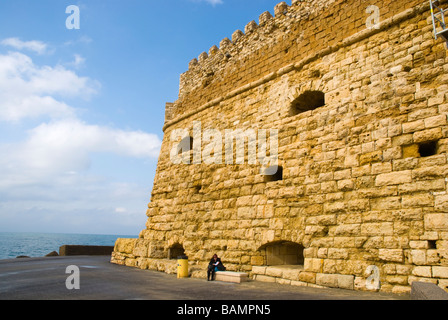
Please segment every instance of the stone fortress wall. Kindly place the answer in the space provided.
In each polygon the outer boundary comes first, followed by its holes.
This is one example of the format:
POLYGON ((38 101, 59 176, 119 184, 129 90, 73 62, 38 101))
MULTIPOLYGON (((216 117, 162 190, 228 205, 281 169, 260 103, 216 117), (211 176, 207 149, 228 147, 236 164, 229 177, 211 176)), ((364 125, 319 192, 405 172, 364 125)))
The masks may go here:
POLYGON ((204 277, 206 265, 214 252, 220 256, 229 270, 249 272, 254 279, 300 285, 394 292, 409 292, 412 281, 426 281, 448 288, 448 158, 448 60, 444 41, 434 39, 428 0, 401 0, 295 1, 289 6, 284 1, 275 7, 273 17, 268 11, 239 31, 190 62, 188 71, 181 75, 179 97, 176 102, 167 104, 164 137, 148 211, 148 223, 138 239, 118 239, 111 259, 115 264, 176 273, 176 256, 183 253, 189 257, 191 276, 204 277), (243 164, 206 164, 191 151, 186 156, 195 160, 193 164, 174 164, 170 155, 177 142, 171 140, 175 129, 188 129, 194 143, 204 150, 207 146, 203 136, 192 131, 196 123, 202 130, 213 129, 223 133, 228 129, 278 130, 279 174, 274 180, 260 174, 261 164, 249 164, 247 146, 243 164), (365 11, 371 4, 379 9, 380 24, 372 28, 367 27, 372 14, 365 11))

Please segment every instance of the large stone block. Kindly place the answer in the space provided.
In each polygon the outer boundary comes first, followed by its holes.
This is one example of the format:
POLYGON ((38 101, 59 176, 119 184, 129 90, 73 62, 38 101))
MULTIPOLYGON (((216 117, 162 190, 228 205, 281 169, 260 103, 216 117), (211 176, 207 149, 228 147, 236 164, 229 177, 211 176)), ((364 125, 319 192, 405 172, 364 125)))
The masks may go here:
POLYGON ((404 258, 403 250, 401 249, 379 249, 379 257, 381 260, 393 262, 403 262, 404 258))
POLYGON ((248 274, 243 272, 236 272, 227 271, 223 272, 216 272, 215 276, 215 280, 218 281, 228 282, 237 283, 247 282, 248 280, 248 274))
POLYGON ((138 257, 142 257, 144 258, 148 257, 148 251, 150 243, 148 240, 138 239, 135 243, 133 252, 132 252, 134 256, 138 257))
POLYGON ((355 277, 352 275, 330 274, 326 274, 318 273, 316 276, 316 283, 317 285, 321 285, 327 287, 331 287, 338 288, 354 290, 354 281, 355 277))
POLYGON ((437 211, 444 212, 448 213, 448 195, 441 195, 435 197, 435 208, 437 211))
POLYGON ((382 174, 381 174, 376 177, 375 184, 377 186, 398 185, 398 184, 409 183, 412 181, 412 174, 410 170, 406 170, 408 171, 401 171, 382 174))
POLYGON ((130 239, 118 238, 115 244, 115 251, 118 252, 129 254, 132 254, 138 239, 130 239))
POLYGON ((424 218, 425 224, 425 229, 427 230, 431 230, 448 231, 448 213, 436 213, 434 214, 426 214, 424 218))
POLYGON ((448 279, 448 267, 438 266, 433 266, 432 268, 432 272, 433 276, 437 278, 441 278, 448 279))

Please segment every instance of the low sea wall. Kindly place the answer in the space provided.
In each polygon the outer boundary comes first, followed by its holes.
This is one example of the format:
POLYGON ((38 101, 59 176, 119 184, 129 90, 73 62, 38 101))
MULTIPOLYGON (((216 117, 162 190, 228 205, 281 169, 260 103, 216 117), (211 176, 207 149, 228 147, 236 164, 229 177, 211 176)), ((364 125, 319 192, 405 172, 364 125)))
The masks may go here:
POLYGON ((64 245, 59 248, 59 256, 76 256, 81 255, 94 256, 107 255, 111 255, 114 249, 114 246, 97 246, 75 245, 64 245))

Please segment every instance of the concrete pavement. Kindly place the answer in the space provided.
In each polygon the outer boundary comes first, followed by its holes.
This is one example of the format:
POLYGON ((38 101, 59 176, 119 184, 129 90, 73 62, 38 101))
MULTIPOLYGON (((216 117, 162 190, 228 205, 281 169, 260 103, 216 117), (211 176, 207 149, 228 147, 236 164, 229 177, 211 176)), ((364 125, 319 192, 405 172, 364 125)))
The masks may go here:
POLYGON ((361 292, 337 289, 322 289, 292 286, 252 281, 240 284, 227 283, 214 281, 209 283, 204 279, 177 279, 176 275, 170 275, 163 273, 120 266, 109 263, 110 257, 106 256, 77 256, 73 257, 53 257, 6 260, 0 260, 0 300, 187 300, 295 300, 407 300, 410 296, 367 292, 361 292), (66 280, 74 274, 66 273, 68 266, 75 266, 79 268, 80 289, 69 290, 66 286, 66 280))

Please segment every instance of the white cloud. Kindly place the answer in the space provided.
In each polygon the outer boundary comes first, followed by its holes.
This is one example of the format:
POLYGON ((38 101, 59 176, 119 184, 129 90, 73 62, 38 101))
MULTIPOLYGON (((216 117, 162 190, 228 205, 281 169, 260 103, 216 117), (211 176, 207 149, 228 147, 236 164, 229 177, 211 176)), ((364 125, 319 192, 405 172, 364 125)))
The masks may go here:
POLYGON ((66 63, 65 65, 69 67, 74 67, 72 68, 78 69, 83 66, 85 65, 86 59, 79 54, 74 54, 74 58, 73 61, 66 63))
POLYGON ((86 45, 92 43, 93 41, 94 40, 87 36, 81 36, 81 37, 75 40, 71 40, 64 43, 65 46, 71 46, 79 44, 83 44, 86 45))
POLYGON ((77 117, 77 109, 63 102, 60 97, 88 98, 95 93, 99 84, 85 77, 80 77, 74 72, 63 67, 36 66, 30 57, 18 52, 13 52, 6 55, 0 55, 0 122, 16 122, 26 118, 37 118, 41 116, 49 116, 52 120, 28 129, 26 140, 18 143, 0 144, 0 187, 16 186, 46 182, 48 178, 64 175, 64 179, 68 179, 69 173, 75 175, 79 172, 85 172, 90 168, 93 154, 104 153, 136 159, 157 159, 161 143, 157 135, 139 131, 126 130, 86 123, 77 117))
POLYGON ((53 67, 47 66, 40 67, 35 65, 30 57, 18 52, 12 52, 5 55, 0 55, 0 94, 0 121, 19 121, 25 118, 35 118, 41 116, 48 116, 52 118, 73 117, 76 110, 57 98, 81 97, 88 100, 94 93, 95 94, 100 86, 96 81, 93 81, 86 77, 80 77, 72 71, 60 66, 53 67))
POLYGON ((0 104, 0 120, 17 121, 26 117, 29 118, 33 118, 45 115, 50 115, 54 117, 63 117, 72 116, 74 113, 74 109, 62 102, 60 102, 49 96, 39 97, 40 96, 18 97, 11 96, 9 97, 0 94, 0 98, 3 100, 0 104))
POLYGON ((22 225, 22 219, 34 230, 59 230, 70 232, 107 232, 111 227, 118 231, 123 225, 131 228, 144 227, 144 209, 149 197, 149 187, 130 182, 139 179, 116 177, 116 172, 131 170, 131 168, 115 167, 117 158, 121 161, 131 161, 139 167, 145 167, 144 162, 156 161, 162 143, 157 135, 137 130, 126 130, 115 127, 88 123, 80 118, 78 110, 69 99, 88 99, 99 91, 100 84, 92 79, 78 75, 72 68, 82 65, 86 60, 80 55, 75 55, 73 64, 50 66, 39 66, 28 56, 18 51, 0 55, 0 131, 3 123, 10 123, 15 128, 29 127, 22 132, 22 138, 3 136, 0 145, 0 219, 4 229, 22 225), (106 155, 107 163, 95 163, 96 155, 106 155), (113 169, 104 169, 99 173, 93 169, 105 165, 113 169))
POLYGON ((44 123, 30 131, 30 136, 22 148, 30 154, 24 157, 32 156, 32 161, 28 164, 40 169, 55 168, 59 167, 65 171, 86 169, 86 165, 89 161, 89 154, 94 153, 111 153, 122 156, 136 158, 157 158, 161 142, 157 135, 145 133, 140 131, 126 131, 102 126, 86 124, 77 119, 69 119, 48 123, 44 123))
POLYGON ((4 156, 0 157, 0 187, 7 188, 14 186, 32 185, 42 183, 57 177, 62 177, 66 181, 70 181, 70 176, 75 176, 80 172, 87 172, 91 165, 93 155, 99 153, 113 154, 124 157, 146 159, 157 159, 160 150, 161 142, 157 135, 136 131, 126 131, 102 126, 86 124, 77 119, 68 119, 42 124, 29 131, 29 136, 27 140, 17 144, 0 146, 0 153, 4 156))
POLYGON ((77 68, 85 63, 85 58, 84 58, 80 55, 78 54, 76 54, 74 55, 75 59, 73 63, 73 65, 77 68))
POLYGON ((45 53, 47 49, 47 45, 44 43, 40 41, 22 41, 18 38, 8 38, 1 41, 2 45, 11 47, 18 50, 22 50, 24 49, 33 51, 39 54, 43 54, 45 53))

